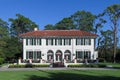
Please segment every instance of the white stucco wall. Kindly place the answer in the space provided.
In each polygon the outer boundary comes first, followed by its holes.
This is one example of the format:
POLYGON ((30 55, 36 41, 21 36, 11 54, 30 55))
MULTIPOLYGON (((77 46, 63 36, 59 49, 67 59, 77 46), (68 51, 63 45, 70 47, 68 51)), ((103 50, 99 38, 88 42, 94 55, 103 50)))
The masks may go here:
POLYGON ((91 45, 76 45, 76 39, 72 38, 74 39, 71 39, 71 45, 61 45, 63 46, 59 45, 61 46, 57 45, 58 46, 54 45, 46 45, 46 40, 44 37, 42 40, 41 38, 41 43, 42 41, 41 45, 34 45, 36 46, 32 45, 26 45, 26 39, 23 39, 23 59, 26 59, 26 51, 39 51, 43 52, 41 53, 45 55, 42 56, 42 59, 47 60, 47 54, 48 50, 52 50, 54 54, 55 54, 57 50, 61 50, 63 55, 62 56, 64 60, 64 53, 67 49, 68 50, 71 52, 71 59, 75 59, 75 55, 76 51, 91 51, 91 59, 96 59, 96 56, 94 55, 96 55, 94 50, 94 46, 95 42, 94 44, 94 39, 91 39, 91 45))

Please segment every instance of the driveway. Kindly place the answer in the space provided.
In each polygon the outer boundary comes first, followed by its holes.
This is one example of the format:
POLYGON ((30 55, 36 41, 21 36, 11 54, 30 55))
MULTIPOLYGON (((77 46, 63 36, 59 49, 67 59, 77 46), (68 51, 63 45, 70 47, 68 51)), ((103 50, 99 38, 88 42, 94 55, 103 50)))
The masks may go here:
POLYGON ((0 67, 0 71, 30 71, 35 70, 33 71, 42 70, 120 70, 120 69, 110 68, 6 68, 2 67, 1 69, 0 67))

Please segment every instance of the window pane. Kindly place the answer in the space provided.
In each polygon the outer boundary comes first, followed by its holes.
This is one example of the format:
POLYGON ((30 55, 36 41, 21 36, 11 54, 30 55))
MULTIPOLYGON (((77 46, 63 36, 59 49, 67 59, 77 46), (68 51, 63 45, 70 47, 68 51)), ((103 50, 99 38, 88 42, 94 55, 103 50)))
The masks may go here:
POLYGON ((48 39, 46 39, 46 45, 48 45, 48 39))
POLYGON ((28 39, 26 39, 26 45, 28 45, 28 39))
POLYGON ((90 59, 91 57, 91 52, 89 51, 85 51, 84 54, 84 58, 90 59))
POLYGON ((57 39, 57 45, 62 45, 62 39, 57 39))
POLYGON ((29 51, 29 59, 33 59, 33 51, 29 51))
POLYGON ((26 51, 26 59, 29 59, 29 51, 26 51))
POLYGON ((91 39, 84 39, 84 45, 91 45, 91 39))
POLYGON ((36 39, 33 39, 33 45, 36 45, 36 39))
POLYGON ((38 59, 37 58, 36 55, 37 57, 36 53, 38 52, 34 51, 34 59, 38 59))
POLYGON ((41 51, 37 51, 37 59, 41 59, 41 51))
POLYGON ((48 45, 53 45, 53 39, 48 39, 47 41, 48 45))
POLYGON ((41 45, 41 39, 39 37, 37 40, 37 45, 41 45))
POLYGON ((71 45, 71 39, 64 39, 64 45, 71 45))
POLYGON ((78 59, 79 58, 83 58, 83 52, 81 51, 76 51, 76 58, 78 59))

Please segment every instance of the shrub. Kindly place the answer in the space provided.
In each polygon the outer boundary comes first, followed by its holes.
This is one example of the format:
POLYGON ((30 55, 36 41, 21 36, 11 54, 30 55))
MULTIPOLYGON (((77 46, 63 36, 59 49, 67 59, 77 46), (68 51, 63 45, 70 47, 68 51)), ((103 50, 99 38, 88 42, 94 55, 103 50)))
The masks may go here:
POLYGON ((38 65, 33 65, 33 67, 49 67, 49 64, 40 64, 38 65))
POLYGON ((4 58, 0 58, 0 65, 3 64, 4 60, 4 58))
POLYGON ((88 65, 82 64, 76 64, 74 65, 68 65, 68 67, 75 68, 80 68, 84 67, 95 68, 100 68, 98 67, 102 68, 100 67, 106 67, 106 65, 102 64, 86 64, 88 65))
POLYGON ((106 62, 104 58, 99 58, 99 62, 106 62))
POLYGON ((41 64, 37 65, 27 64, 25 65, 9 65, 9 68, 29 68, 42 67, 49 67, 49 64, 41 64))

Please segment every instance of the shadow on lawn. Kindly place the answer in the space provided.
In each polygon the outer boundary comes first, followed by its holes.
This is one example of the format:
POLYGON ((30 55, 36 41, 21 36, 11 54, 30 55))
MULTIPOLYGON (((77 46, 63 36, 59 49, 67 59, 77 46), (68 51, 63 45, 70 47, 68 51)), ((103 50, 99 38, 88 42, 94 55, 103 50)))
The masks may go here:
POLYGON ((70 73, 66 72, 68 73, 63 72, 59 72, 55 73, 46 71, 39 70, 48 74, 49 74, 49 77, 45 77, 36 75, 27 75, 27 78, 24 80, 120 80, 120 77, 104 76, 93 76, 84 74, 70 73))

